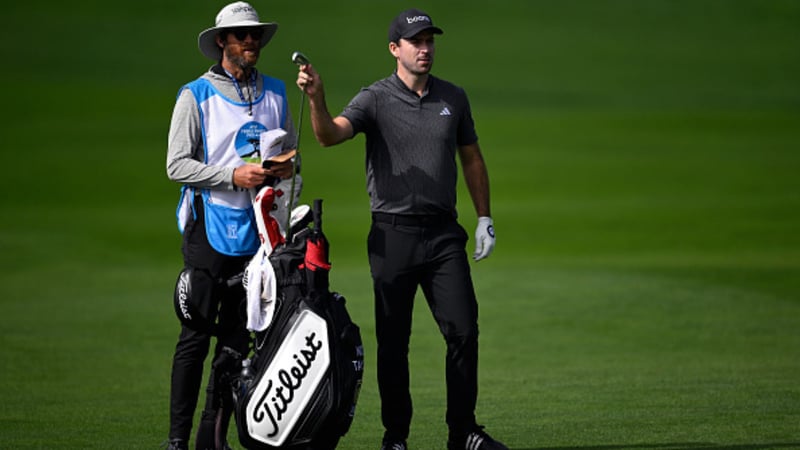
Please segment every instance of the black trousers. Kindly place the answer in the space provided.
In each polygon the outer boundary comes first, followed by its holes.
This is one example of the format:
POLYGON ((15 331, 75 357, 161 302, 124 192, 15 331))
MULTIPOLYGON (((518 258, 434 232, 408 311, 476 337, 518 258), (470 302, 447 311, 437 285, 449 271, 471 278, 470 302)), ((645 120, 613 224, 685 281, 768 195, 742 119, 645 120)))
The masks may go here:
POLYGON ((418 287, 421 288, 446 344, 447 422, 451 436, 462 436, 476 425, 474 412, 477 398, 478 328, 478 309, 465 248, 467 240, 467 233, 454 219, 435 216, 427 219, 414 219, 407 216, 380 215, 375 213, 368 239, 368 252, 374 287, 377 342, 378 346, 377 371, 381 403, 382 419, 387 439, 407 439, 413 410, 409 386, 408 356, 414 298, 418 287))
MULTIPOLYGON (((248 352, 249 334, 245 327, 245 293, 240 283, 230 287, 227 282, 231 277, 240 273, 249 259, 248 257, 232 257, 218 253, 211 247, 206 238, 203 214, 202 202, 198 197, 195 202, 198 220, 190 220, 184 231, 183 252, 185 266, 195 268, 191 282, 193 297, 199 296, 194 303, 203 306, 205 316, 211 320, 217 319, 216 341, 213 360, 216 360, 226 346, 244 354, 248 352)), ((203 370, 212 339, 212 333, 197 331, 182 325, 173 357, 170 400, 170 439, 189 440, 203 376, 203 370)), ((206 400, 197 436, 197 448, 214 448, 214 428, 217 421, 226 431, 232 409, 232 398, 229 390, 218 389, 213 382, 221 374, 215 374, 212 367, 206 392, 206 400), (217 417, 223 404, 226 408, 225 417, 217 417)))

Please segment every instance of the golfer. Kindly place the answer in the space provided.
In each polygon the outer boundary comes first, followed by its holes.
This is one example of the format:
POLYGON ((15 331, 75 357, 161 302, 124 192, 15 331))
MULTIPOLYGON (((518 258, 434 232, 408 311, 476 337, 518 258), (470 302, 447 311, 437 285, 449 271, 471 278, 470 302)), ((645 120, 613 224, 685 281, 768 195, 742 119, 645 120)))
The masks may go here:
POLYGON ((490 208, 488 175, 478 142, 467 96, 461 88, 431 75, 435 51, 434 36, 443 33, 425 12, 413 8, 400 14, 390 23, 387 48, 397 62, 394 74, 360 91, 339 116, 333 118, 327 109, 322 79, 310 64, 301 66, 296 83, 309 97, 311 123, 317 139, 322 146, 336 145, 363 132, 366 136, 366 173, 372 213, 372 223, 368 239, 368 253, 374 287, 377 345, 377 369, 384 433, 382 449, 405 450, 412 416, 408 358, 413 302, 417 288, 421 288, 447 345, 446 361, 448 448, 473 450, 506 449, 504 445, 493 439, 476 423, 475 410, 478 393, 478 309, 465 248, 469 236, 456 220, 457 154, 478 218, 475 261, 489 256, 495 244, 490 208))
MULTIPOLYGON (((225 6, 216 17, 216 25, 201 32, 198 41, 200 52, 215 62, 209 71, 180 89, 171 119, 166 166, 169 179, 182 184, 182 194, 178 209, 178 223, 183 235, 184 268, 179 278, 176 296, 178 314, 182 324, 173 359, 170 402, 169 449, 187 449, 207 355, 212 335, 217 336, 214 361, 222 354, 225 346, 246 355, 250 336, 245 328, 243 301, 246 296, 241 285, 229 286, 227 280, 241 272, 259 246, 250 191, 270 181, 292 176, 292 162, 279 163, 266 170, 260 163, 246 163, 244 159, 257 156, 260 132, 281 128, 288 131, 284 149, 295 147, 284 83, 260 73, 255 67, 261 50, 275 33, 278 24, 261 22, 255 9, 247 3, 237 2, 225 6)), ((220 393, 213 385, 220 375, 212 366, 205 405, 198 428, 195 448, 200 449, 228 448, 225 437, 233 406, 229 390, 220 393)))

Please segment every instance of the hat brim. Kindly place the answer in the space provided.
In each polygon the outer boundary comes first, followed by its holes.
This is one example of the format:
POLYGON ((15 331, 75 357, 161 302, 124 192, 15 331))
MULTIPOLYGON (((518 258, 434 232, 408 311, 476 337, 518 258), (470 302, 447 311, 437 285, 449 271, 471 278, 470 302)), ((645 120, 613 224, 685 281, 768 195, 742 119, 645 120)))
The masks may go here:
POLYGON ((444 34, 443 30, 437 27, 424 24, 420 24, 420 26, 411 28, 407 30, 404 34, 398 36, 397 39, 409 39, 424 31, 429 31, 435 34, 444 34))
POLYGON ((220 61, 222 58, 222 49, 216 43, 216 37, 219 32, 225 29, 244 27, 259 27, 263 29, 263 35, 260 41, 260 47, 264 48, 277 31, 278 23, 265 23, 250 21, 243 21, 230 24, 220 27, 215 27, 209 28, 201 32, 198 37, 198 47, 202 54, 215 61, 220 61))

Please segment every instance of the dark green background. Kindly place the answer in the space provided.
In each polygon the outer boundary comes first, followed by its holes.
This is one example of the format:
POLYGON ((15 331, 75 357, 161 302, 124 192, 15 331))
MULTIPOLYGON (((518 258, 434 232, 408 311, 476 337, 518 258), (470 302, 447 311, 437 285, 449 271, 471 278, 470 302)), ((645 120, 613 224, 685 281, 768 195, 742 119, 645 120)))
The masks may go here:
MULTIPOLYGON (((295 118, 300 98, 290 54, 301 49, 324 76, 330 109, 337 114, 359 88, 391 73, 394 65, 384 42, 388 23, 398 11, 415 5, 429 12, 446 33, 437 39, 436 75, 462 85, 469 94, 492 184, 493 214, 499 239, 494 255, 472 267, 481 306, 481 394, 477 417, 513 449, 722 448, 758 449, 800 447, 800 33, 800 3, 792 1, 434 1, 417 3, 379 1, 314 2, 253 2, 263 19, 280 22, 279 32, 262 54, 259 69, 286 81, 295 118)), ((0 207, 0 448, 157 448, 167 437, 168 370, 178 329, 170 294, 181 263, 174 211, 179 188, 165 177, 166 135, 176 91, 211 65, 196 49, 196 34, 211 24, 223 1, 43 2, 5 5, 3 40, 0 207)), ((341 448, 378 448, 381 433, 375 380, 371 290, 364 246, 369 217, 363 170, 363 136, 331 150, 318 148, 305 121, 303 135, 305 202, 322 197, 333 262, 332 285, 345 296, 366 340, 367 370, 356 419, 341 448)), ((415 414, 409 445, 421 449, 445 448, 443 344, 423 301, 418 302, 411 352, 415 414)), ((476 220, 463 185, 459 205, 463 224, 471 234, 476 220)))

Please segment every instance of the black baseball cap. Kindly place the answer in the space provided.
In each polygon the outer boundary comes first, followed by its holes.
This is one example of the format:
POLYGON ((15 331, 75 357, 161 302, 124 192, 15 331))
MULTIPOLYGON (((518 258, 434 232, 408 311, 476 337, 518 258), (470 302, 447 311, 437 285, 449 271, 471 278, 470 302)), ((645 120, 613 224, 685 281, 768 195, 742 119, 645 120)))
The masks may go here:
POLYGON ((408 39, 425 30, 430 30, 435 34, 444 34, 440 28, 434 26, 432 20, 428 14, 418 9, 410 9, 400 13, 390 24, 388 34, 388 38, 390 42, 397 42, 402 38, 408 39))

